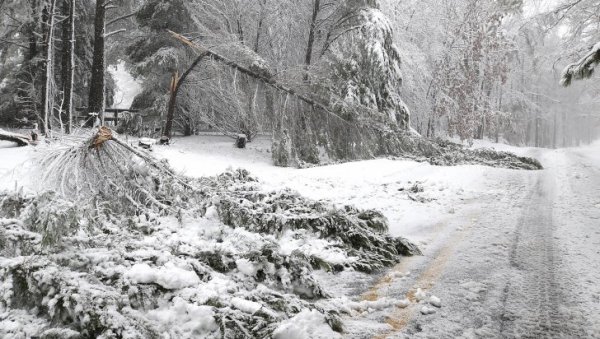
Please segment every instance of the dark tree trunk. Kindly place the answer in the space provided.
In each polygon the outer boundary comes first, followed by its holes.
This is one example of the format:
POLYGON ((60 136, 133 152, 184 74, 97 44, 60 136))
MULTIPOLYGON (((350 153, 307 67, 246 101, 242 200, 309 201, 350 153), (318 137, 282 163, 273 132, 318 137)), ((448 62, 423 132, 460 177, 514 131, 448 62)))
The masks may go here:
MULTIPOLYGON (((320 0, 314 0, 313 10, 310 27, 309 32, 308 42, 305 57, 305 64, 307 67, 311 65, 312 61, 312 56, 313 52, 315 35, 316 23, 320 9, 320 0)), ((304 79, 308 81, 308 74, 305 74, 304 79)))
POLYGON ((261 11, 259 20, 257 26, 257 30, 255 42, 254 47, 254 52, 258 54, 259 51, 260 41, 261 34, 264 21, 264 8, 266 4, 266 0, 261 0, 260 3, 261 11))
POLYGON ((172 135, 172 129, 174 116, 176 105, 176 101, 178 89, 179 76, 176 72, 172 77, 170 85, 170 97, 168 105, 168 109, 165 126, 162 136, 170 139, 172 135))
POLYGON ((30 25, 28 25, 29 43, 28 55, 27 56, 28 60, 32 60, 37 54, 37 39, 35 35, 35 29, 37 25, 37 0, 31 1, 32 18, 33 20, 30 25))
MULTIPOLYGON (((41 79, 41 100, 40 104, 41 110, 41 114, 38 113, 38 122, 42 134, 46 135, 48 131, 48 123, 46 111, 46 107, 47 93, 46 89, 47 85, 47 76, 46 72, 42 72, 41 79)), ((47 34, 48 36, 48 24, 49 14, 47 6, 42 9, 41 22, 41 30, 43 38, 43 44, 46 45, 48 41, 47 34)), ((47 48, 43 48, 41 55, 42 55, 43 65, 43 69, 45 69, 49 66, 47 63, 47 48)))
POLYGON ((74 30, 75 6, 75 0, 65 0, 64 5, 64 12, 67 17, 63 25, 63 44, 62 67, 62 85, 64 105, 64 109, 62 113, 62 119, 65 123, 65 132, 69 135, 72 131, 72 120, 73 98, 74 66, 74 62, 75 34, 74 30))
POLYGON ((432 117, 429 117, 428 119, 427 128, 426 137, 429 138, 433 137, 432 132, 432 117))
MULTIPOLYGON (((24 64, 26 68, 18 74, 18 86, 17 93, 19 98, 27 98, 31 99, 29 104, 22 104, 18 109, 22 112, 26 112, 28 116, 33 112, 38 117, 40 117, 39 113, 37 109, 37 104, 35 99, 36 95, 31 90, 37 81, 37 65, 33 63, 35 58, 38 54, 38 39, 36 35, 36 28, 40 25, 39 20, 37 0, 30 1, 31 21, 26 24, 25 29, 25 34, 28 39, 28 46, 26 54, 25 52, 24 64)), ((41 122, 41 118, 36 120, 39 125, 41 122)))
POLYGON ((163 139, 168 140, 172 137, 172 129, 173 123, 176 107, 176 102, 177 96, 182 84, 184 83, 187 77, 191 72, 204 58, 209 55, 208 52, 204 52, 199 55, 183 74, 180 79, 176 72, 172 77, 170 92, 170 99, 169 99, 167 115, 165 126, 162 135, 163 139))
POLYGON ((42 120, 43 122, 42 126, 44 135, 45 133, 46 136, 51 128, 51 120, 54 105, 53 102, 52 90, 51 85, 54 79, 53 65, 54 61, 53 55, 55 19, 54 12, 56 8, 56 0, 52 0, 49 5, 49 7, 44 8, 43 22, 45 27, 44 35, 45 41, 45 46, 44 55, 45 59, 44 66, 45 72, 43 78, 42 104, 43 114, 42 120))
MULTIPOLYGON (((91 113, 97 113, 102 125, 104 122, 104 115, 103 117, 105 94, 105 81, 104 77, 105 69, 105 58, 104 43, 106 9, 104 4, 104 0, 97 0, 94 27, 94 47, 92 67, 92 76, 90 84, 88 110, 91 113)), ((93 121, 88 121, 88 126, 93 125, 93 121)))
POLYGON ((195 131, 195 129, 193 125, 193 120, 188 116, 183 116, 183 130, 184 136, 190 136, 194 135, 195 131))

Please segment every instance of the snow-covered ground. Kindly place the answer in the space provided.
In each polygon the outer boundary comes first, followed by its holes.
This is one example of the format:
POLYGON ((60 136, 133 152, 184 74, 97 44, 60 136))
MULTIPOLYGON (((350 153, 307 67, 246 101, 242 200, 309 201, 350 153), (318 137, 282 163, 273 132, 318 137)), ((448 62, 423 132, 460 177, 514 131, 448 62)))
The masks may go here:
POLYGON ((133 78, 127 69, 125 62, 121 61, 117 64, 109 67, 108 70, 114 79, 116 84, 116 88, 113 99, 114 101, 113 107, 129 109, 134 99, 142 90, 141 82, 133 78))
MULTIPOLYGON (((172 148, 155 148, 156 155, 167 158, 176 169, 189 176, 205 176, 219 174, 228 169, 244 168, 260 179, 264 186, 271 189, 290 188, 309 198, 326 200, 339 205, 348 204, 363 208, 373 208, 382 211, 390 220, 392 235, 406 236, 416 241, 428 242, 433 234, 437 234, 436 225, 468 207, 470 201, 475 201, 483 193, 493 190, 489 185, 497 173, 509 173, 514 171, 480 166, 459 166, 451 167, 435 166, 425 163, 379 159, 303 169, 273 167, 271 160, 269 137, 262 137, 249 144, 248 149, 237 149, 230 138, 219 136, 197 136, 176 139, 172 148)), ((493 147, 501 151, 511 151, 519 155, 527 155, 531 150, 504 145, 481 142, 473 147, 493 147)))
MULTIPOLYGON (((348 271, 338 274, 320 272, 317 277, 341 305, 350 310, 344 319, 347 338, 391 337, 462 338, 496 337, 538 337, 547 334, 552 337, 600 337, 600 246, 600 143, 580 148, 557 150, 545 150, 481 143, 474 146, 492 147, 539 158, 547 169, 538 172, 519 171, 476 166, 440 167, 418 162, 380 159, 304 169, 278 168, 271 165, 269 138, 258 138, 244 150, 234 148, 232 139, 219 136, 198 136, 176 139, 171 147, 155 147, 154 154, 168 160, 175 169, 189 176, 217 175, 230 168, 246 168, 268 189, 290 188, 309 198, 326 200, 335 204, 379 209, 389 218, 392 235, 405 237, 417 243, 424 252, 423 256, 405 259, 396 267, 375 277, 348 271)), ((20 170, 35 150, 28 148, 4 148, 0 143, 0 189, 24 184, 20 170)), ((276 333, 282 338, 316 338, 320 332, 310 327, 323 321, 319 315, 307 311, 280 326, 276 333)), ((158 279, 158 273, 140 266, 130 274, 136 279, 158 279)))
MULTIPOLYGON (((217 137, 197 137, 179 140, 173 148, 156 150, 159 155, 168 158, 175 167, 189 175, 215 174, 229 167, 245 167, 270 187, 289 187, 308 197, 381 210, 390 220, 391 232, 417 242, 424 252, 424 256, 407 259, 366 288, 359 283, 333 279, 331 286, 341 296, 348 293, 360 294, 357 299, 375 303, 345 321, 350 324, 348 337, 368 338, 377 330, 385 337, 528 337, 551 336, 574 337, 600 337, 600 331, 600 251, 600 143, 580 148, 557 150, 523 148, 477 141, 473 147, 489 147, 539 158, 547 169, 537 172, 517 171, 476 166, 438 167, 423 163, 381 159, 305 169, 284 169, 271 166, 267 140, 257 141, 247 150, 234 149, 230 140, 217 137), (409 300, 409 306, 389 301, 409 300), (440 298, 441 308, 431 306, 436 301, 440 298), (416 296, 418 290, 424 294, 420 302, 416 296), (415 184, 421 189, 410 191, 415 184)), ((332 279, 323 273, 323 279, 332 279)))

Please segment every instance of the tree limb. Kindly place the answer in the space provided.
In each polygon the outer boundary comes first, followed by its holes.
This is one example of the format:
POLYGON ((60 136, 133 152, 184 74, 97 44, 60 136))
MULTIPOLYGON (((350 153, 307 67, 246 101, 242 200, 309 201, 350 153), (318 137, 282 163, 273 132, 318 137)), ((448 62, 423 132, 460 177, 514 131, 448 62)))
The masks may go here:
POLYGON ((18 146, 23 147, 21 146, 26 146, 30 144, 30 140, 27 136, 20 134, 8 132, 1 129, 0 130, 0 141, 9 141, 17 143, 18 146))
POLYGON ((113 35, 124 32, 127 30, 125 29, 120 29, 118 30, 104 34, 104 38, 107 38, 113 35))
POLYGON ((594 74, 594 70, 596 66, 600 63, 600 42, 593 46, 591 50, 578 61, 575 63, 568 65, 563 72, 561 79, 561 85, 567 87, 571 84, 573 80, 579 80, 589 78, 594 74))
POLYGON ((308 104, 316 107, 322 110, 328 114, 348 124, 348 122, 333 112, 325 105, 299 93, 295 90, 279 83, 274 79, 258 73, 224 57, 217 53, 201 46, 196 43, 191 41, 182 35, 169 30, 167 30, 173 37, 187 45, 201 55, 205 54, 215 60, 237 70, 242 73, 258 80, 275 89, 286 93, 308 104))
POLYGON ((106 26, 108 26, 117 22, 131 17, 136 15, 138 12, 136 11, 131 13, 130 13, 116 18, 106 23, 106 26))

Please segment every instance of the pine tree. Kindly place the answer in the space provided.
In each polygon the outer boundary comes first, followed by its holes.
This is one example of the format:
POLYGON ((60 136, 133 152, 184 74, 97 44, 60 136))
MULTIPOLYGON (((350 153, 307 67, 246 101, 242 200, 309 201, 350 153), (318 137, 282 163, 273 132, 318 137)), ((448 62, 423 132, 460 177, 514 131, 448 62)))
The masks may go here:
POLYGON ((393 38, 393 29, 389 20, 380 10, 377 2, 369 0, 347 0, 338 13, 337 19, 328 35, 324 48, 324 52, 328 52, 327 59, 331 69, 332 83, 329 89, 343 99, 344 104, 351 105, 357 104, 380 112, 389 122, 393 122, 403 129, 408 129, 410 124, 410 112, 400 97, 399 90, 402 83, 399 52, 393 38))

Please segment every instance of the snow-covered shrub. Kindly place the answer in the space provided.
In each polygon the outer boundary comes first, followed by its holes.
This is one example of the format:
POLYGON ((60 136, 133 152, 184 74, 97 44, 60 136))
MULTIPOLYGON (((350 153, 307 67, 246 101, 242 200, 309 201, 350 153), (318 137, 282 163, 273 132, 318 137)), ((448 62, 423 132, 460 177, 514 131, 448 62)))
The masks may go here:
POLYGON ((30 199, 24 195, 21 191, 13 192, 14 193, 4 192, 5 193, 0 192, 0 214, 8 218, 15 218, 20 216, 21 212, 26 205, 26 204, 30 199))
POLYGON ((84 212, 83 209, 79 208, 74 202, 65 200, 57 196, 56 192, 48 191, 33 198, 24 210, 22 217, 24 225, 30 230, 42 234, 42 243, 45 245, 51 245, 55 244, 64 236, 78 229, 84 212))

